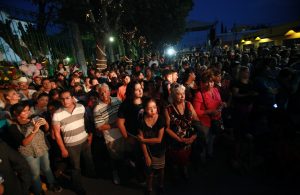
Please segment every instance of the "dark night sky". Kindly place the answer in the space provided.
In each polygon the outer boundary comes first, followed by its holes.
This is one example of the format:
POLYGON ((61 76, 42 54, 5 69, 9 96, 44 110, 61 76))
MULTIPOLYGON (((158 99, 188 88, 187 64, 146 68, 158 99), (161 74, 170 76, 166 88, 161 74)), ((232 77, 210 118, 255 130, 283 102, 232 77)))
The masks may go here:
MULTIPOLYGON (((300 18, 300 0, 253 0, 249 1, 241 0, 194 0, 194 8, 190 13, 188 19, 192 19, 207 22, 212 22, 217 20, 223 23, 230 28, 234 23, 241 24, 278 24, 292 21, 300 18)), ((18 7, 31 10, 35 7, 31 5, 30 0, 0 0, 1 2, 18 7)))
MULTIPOLYGON (((238 26, 239 24, 246 25, 254 25, 258 24, 273 25, 291 22, 296 20, 300 20, 300 0, 253 0, 249 1, 245 0, 194 0, 194 6, 187 19, 188 20, 196 20, 204 22, 210 22, 219 21, 219 25, 222 21, 229 31, 235 22, 238 26)), ((196 42, 201 42, 205 40, 208 32, 192 32, 185 35, 182 40, 183 44, 192 44, 196 42)), ((5 4, 24 9, 31 10, 37 10, 30 2, 30 0, 0 0, 0 2, 5 2, 5 4)), ((217 28, 217 33, 220 32, 220 24, 217 28)))
POLYGON ((212 22, 218 20, 219 22, 223 22, 226 26, 231 27, 234 23, 239 24, 266 24, 268 25, 279 24, 287 22, 295 21, 296 19, 300 19, 300 1, 294 0, 245 0, 194 0, 194 6, 193 10, 189 13, 189 19, 199 20, 206 22, 212 22))

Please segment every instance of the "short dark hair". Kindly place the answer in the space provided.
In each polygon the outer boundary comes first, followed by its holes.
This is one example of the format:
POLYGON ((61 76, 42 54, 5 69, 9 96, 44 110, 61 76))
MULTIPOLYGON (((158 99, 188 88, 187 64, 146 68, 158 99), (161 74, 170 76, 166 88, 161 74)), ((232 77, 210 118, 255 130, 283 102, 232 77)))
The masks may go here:
POLYGON ((49 99, 49 95, 47 93, 43 92, 39 94, 37 98, 37 100, 43 97, 48 97, 49 99))
POLYGON ((145 97, 143 100, 142 104, 144 109, 146 109, 146 108, 150 102, 155 102, 157 104, 156 100, 154 98, 150 97, 145 97))
POLYGON ((42 81, 42 83, 47 80, 49 80, 51 83, 51 79, 49 78, 43 78, 42 81))
POLYGON ((48 108, 52 106, 55 107, 56 110, 59 109, 62 105, 60 101, 57 100, 49 102, 47 106, 48 108))
POLYGON ((12 118, 14 119, 21 114, 21 112, 26 108, 24 107, 30 106, 28 101, 22 101, 18 103, 11 106, 10 111, 12 118))
POLYGON ((60 98, 62 94, 65 93, 70 93, 70 96, 73 97, 74 95, 72 91, 73 90, 67 89, 65 89, 61 91, 60 94, 60 98))
POLYGON ((58 89, 51 89, 49 93, 49 96, 52 97, 57 94, 60 94, 60 90, 58 89))

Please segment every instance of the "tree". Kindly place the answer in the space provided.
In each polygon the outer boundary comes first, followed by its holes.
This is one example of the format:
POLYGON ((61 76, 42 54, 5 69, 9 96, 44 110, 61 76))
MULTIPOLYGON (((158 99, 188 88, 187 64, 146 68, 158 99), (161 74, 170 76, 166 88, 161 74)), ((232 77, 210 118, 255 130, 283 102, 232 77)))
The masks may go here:
POLYGON ((147 38, 148 42, 152 43, 152 48, 157 49, 161 47, 166 43, 170 44, 174 44, 179 41, 185 30, 186 17, 193 6, 193 0, 163 0, 165 1, 157 0, 148 1, 146 0, 129 0, 126 5, 125 13, 131 13, 126 15, 126 17, 122 17, 122 23, 124 28, 131 29, 136 26, 142 36, 143 35, 147 38))
POLYGON ((31 56, 30 51, 26 45, 23 41, 19 39, 18 35, 15 35, 11 27, 12 20, 7 20, 4 22, 0 21, 0 35, 5 41, 14 51, 21 59, 30 60, 31 58, 31 56))
POLYGON ((154 0, 151 1, 145 0, 65 0, 62 3, 62 7, 60 15, 63 20, 72 21, 78 24, 82 34, 88 34, 92 33, 94 36, 96 48, 96 57, 98 68, 106 68, 107 61, 106 56, 106 50, 109 44, 108 37, 111 36, 121 39, 124 44, 127 55, 133 55, 134 51, 139 51, 139 46, 144 50, 146 43, 151 45, 153 49, 157 49, 168 43, 175 44, 181 37, 185 30, 185 19, 193 5, 193 0, 164 0, 166 1, 154 0), (148 40, 141 42, 140 40, 140 36, 144 40, 148 40))

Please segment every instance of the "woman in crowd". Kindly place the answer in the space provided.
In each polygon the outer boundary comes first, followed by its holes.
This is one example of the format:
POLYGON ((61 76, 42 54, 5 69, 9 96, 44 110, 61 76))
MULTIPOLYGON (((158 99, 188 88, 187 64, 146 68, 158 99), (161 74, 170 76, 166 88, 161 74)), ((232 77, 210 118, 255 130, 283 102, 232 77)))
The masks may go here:
POLYGON ((21 98, 20 97, 20 96, 15 89, 9 89, 8 91, 4 92, 4 98, 6 102, 5 104, 5 108, 4 109, 9 112, 10 111, 10 107, 15 104, 19 102, 21 98))
POLYGON ((54 101, 58 101, 59 100, 59 96, 60 90, 58 89, 51 89, 51 91, 49 93, 49 102, 54 101))
POLYGON ((213 156, 213 148, 215 133, 217 133, 213 131, 218 131, 221 126, 221 109, 223 105, 218 89, 214 87, 213 74, 210 70, 207 70, 202 73, 201 78, 199 91, 195 95, 193 102, 193 105, 198 116, 203 126, 202 129, 206 139, 206 146, 202 157, 204 158, 213 156), (213 119, 216 123, 219 122, 219 124, 212 124, 213 119))
POLYGON ((30 108, 27 102, 22 102, 16 104, 12 106, 11 110, 11 114, 15 123, 9 127, 9 133, 18 147, 19 152, 24 156, 30 166, 33 178, 33 189, 34 195, 45 194, 42 190, 40 176, 41 168, 45 175, 48 183, 49 184, 48 189, 55 192, 59 192, 63 189, 60 186, 56 185, 55 179, 51 171, 48 151, 48 147, 45 140, 44 131, 49 131, 49 125, 44 118, 30 118, 30 108))
POLYGON ((183 172, 185 178, 188 179, 188 173, 187 168, 189 161, 191 153, 191 144, 195 141, 197 136, 196 131, 192 126, 192 120, 198 121, 199 120, 195 111, 191 103, 186 101, 185 100, 185 86, 177 84, 171 88, 171 101, 172 103, 167 106, 165 110, 166 127, 166 131, 170 137, 168 144, 169 154, 170 159, 172 164, 175 168, 180 168, 183 172))
POLYGON ((61 61, 58 65, 58 66, 55 72, 57 75, 59 73, 64 75, 65 76, 69 75, 68 74, 67 70, 62 62, 61 61))
POLYGON ((159 186, 158 191, 159 193, 164 191, 164 177, 165 155, 166 147, 163 138, 165 125, 162 116, 158 114, 158 110, 157 105, 155 100, 149 97, 144 103, 144 115, 139 122, 139 134, 138 138, 141 143, 143 153, 147 170, 147 185, 146 194, 150 194, 152 190, 154 172, 157 171, 159 178, 159 186))
POLYGON ((122 103, 119 108, 118 113, 117 125, 122 135, 126 140, 129 147, 128 158, 130 158, 130 164, 136 166, 137 176, 137 180, 138 178, 142 183, 144 179, 143 171, 143 162, 141 158, 141 151, 138 145, 139 144, 136 138, 138 134, 138 126, 137 119, 141 117, 143 113, 142 99, 143 95, 143 90, 141 84, 137 81, 133 81, 128 84, 126 91, 126 99, 122 103))
POLYGON ((87 78, 84 78, 84 85, 83 83, 84 92, 86 93, 90 92, 92 87, 91 80, 89 77, 85 77, 87 78))
POLYGON ((37 98, 36 100, 36 104, 32 107, 31 111, 33 115, 38 116, 44 116, 45 112, 47 111, 47 107, 49 100, 49 95, 46 93, 40 93, 37 98))
POLYGON ((119 100, 124 101, 126 96, 125 97, 126 88, 130 81, 130 79, 129 75, 125 74, 122 76, 122 79, 123 85, 119 87, 117 92, 117 96, 119 100))
POLYGON ((235 82, 234 82, 232 87, 233 95, 233 106, 232 104, 233 112, 234 128, 235 144, 234 159, 233 163, 238 163, 240 159, 240 150, 241 138, 246 138, 245 135, 250 132, 250 125, 249 121, 254 101, 254 97, 258 94, 255 92, 253 84, 250 80, 250 72, 249 68, 245 66, 241 66, 240 70, 239 71, 239 79, 235 82))

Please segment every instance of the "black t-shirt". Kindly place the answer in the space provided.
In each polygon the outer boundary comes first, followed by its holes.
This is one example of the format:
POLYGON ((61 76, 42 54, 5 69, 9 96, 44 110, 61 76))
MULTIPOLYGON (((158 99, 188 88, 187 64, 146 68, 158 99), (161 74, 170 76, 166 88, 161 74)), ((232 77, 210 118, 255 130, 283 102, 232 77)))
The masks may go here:
MULTIPOLYGON (((140 120, 139 123, 139 129, 143 132, 144 138, 157 138, 159 134, 159 131, 160 129, 165 127, 165 122, 161 116, 159 116, 156 122, 153 126, 154 127, 149 127, 146 123, 144 119, 140 120)), ((161 143, 155 144, 147 144, 148 151, 151 155, 152 156, 159 157, 165 154, 166 148, 165 142, 163 138, 161 143)))
POLYGON ((163 95, 163 99, 167 102, 168 102, 169 93, 169 89, 168 89, 171 84, 169 81, 165 80, 164 80, 162 84, 163 95))
MULTIPOLYGON (((232 87, 234 88, 238 88, 239 90, 239 94, 244 95, 249 93, 250 92, 254 91, 254 87, 252 83, 250 82, 246 84, 239 81, 235 81, 237 82, 234 82, 232 87)), ((248 105, 252 103, 253 103, 254 99, 253 96, 246 96, 244 97, 235 97, 234 99, 235 103, 242 104, 244 104, 248 105)))
MULTIPOLYGON (((12 124, 9 128, 7 134, 8 134, 7 138, 8 136, 7 144, 11 146, 13 149, 18 150, 18 149, 22 144, 22 142, 25 137, 20 131, 17 126, 16 124, 12 124)), ((27 124, 24 125, 28 125, 30 122, 27 124)))
POLYGON ((113 97, 117 97, 117 93, 118 89, 121 85, 120 83, 115 83, 109 82, 108 84, 110 88, 111 92, 111 96, 113 97))
POLYGON ((143 113, 142 104, 134 104, 129 102, 125 100, 120 106, 118 112, 118 117, 121 118, 125 119, 125 125, 127 132, 128 132, 133 135, 138 135, 138 119, 141 118, 141 117, 143 113))

